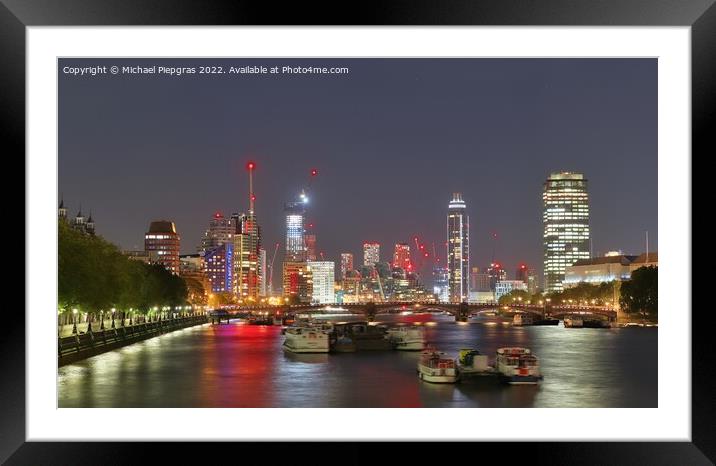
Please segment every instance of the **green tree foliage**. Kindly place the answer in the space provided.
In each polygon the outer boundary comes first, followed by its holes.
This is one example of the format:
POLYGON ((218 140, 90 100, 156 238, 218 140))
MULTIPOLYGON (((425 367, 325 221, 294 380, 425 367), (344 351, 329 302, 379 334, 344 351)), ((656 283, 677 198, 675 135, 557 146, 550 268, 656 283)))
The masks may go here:
POLYGON ((611 282, 605 282, 597 284, 592 284, 584 282, 580 283, 573 287, 565 289, 561 292, 547 294, 546 298, 549 298, 552 305, 568 304, 570 299, 575 303, 582 303, 585 301, 590 304, 603 305, 616 305, 620 290, 620 281, 613 281, 611 282))
POLYGON ((658 316, 658 268, 654 266, 640 267, 632 273, 630 280, 624 282, 621 287, 620 305, 623 311, 628 314, 638 314, 642 316, 656 319, 658 316))
POLYGON ((87 235, 73 229, 64 221, 60 220, 58 224, 58 299, 60 309, 65 311, 78 307, 84 312, 95 313, 113 308, 124 310, 131 308, 145 311, 154 306, 176 306, 185 304, 187 299, 187 287, 181 278, 172 274, 160 265, 150 265, 129 259, 119 251, 117 247, 98 236, 87 235))
POLYGON ((527 291, 521 290, 513 290, 509 293, 501 296, 498 301, 498 305, 521 304, 525 304, 531 301, 531 295, 527 291))

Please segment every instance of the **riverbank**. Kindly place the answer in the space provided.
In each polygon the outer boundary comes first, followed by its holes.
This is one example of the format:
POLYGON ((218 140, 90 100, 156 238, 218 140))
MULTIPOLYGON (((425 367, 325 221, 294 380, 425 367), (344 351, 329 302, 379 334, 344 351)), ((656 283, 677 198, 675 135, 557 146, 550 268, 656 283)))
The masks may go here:
POLYGON ((58 363, 59 367, 145 340, 159 335, 186 328, 207 323, 209 319, 205 315, 200 315, 152 322, 148 322, 127 326, 122 326, 114 328, 107 328, 95 332, 91 330, 87 332, 75 334, 58 339, 58 363))

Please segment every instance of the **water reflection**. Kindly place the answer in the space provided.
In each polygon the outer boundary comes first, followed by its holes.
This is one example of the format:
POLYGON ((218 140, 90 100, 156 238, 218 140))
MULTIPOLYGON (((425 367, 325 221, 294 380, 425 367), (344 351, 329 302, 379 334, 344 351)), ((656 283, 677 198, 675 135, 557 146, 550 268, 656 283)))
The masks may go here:
MULTIPOLYGON (((394 324, 423 325, 430 344, 450 355, 456 355, 461 348, 478 348, 492 359, 496 348, 503 346, 526 346, 539 356, 545 380, 540 386, 505 386, 493 381, 475 380, 454 384, 432 384, 418 380, 416 369, 419 352, 381 351, 333 354, 297 354, 283 351, 280 327, 244 325, 205 325, 167 334, 61 368, 58 377, 60 407, 553 407, 657 407, 657 333, 655 329, 566 329, 562 327, 513 327, 487 321, 456 325, 450 316, 404 315, 378 315, 378 321, 394 324)), ((360 316, 337 316, 334 320, 360 320, 360 316)))

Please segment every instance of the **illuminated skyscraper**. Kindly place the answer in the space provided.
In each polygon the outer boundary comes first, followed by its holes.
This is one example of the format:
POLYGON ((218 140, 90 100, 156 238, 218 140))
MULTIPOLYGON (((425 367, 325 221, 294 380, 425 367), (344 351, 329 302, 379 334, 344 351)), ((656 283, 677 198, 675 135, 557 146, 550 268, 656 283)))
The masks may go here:
POLYGON ((458 303, 467 302, 469 290, 469 217, 466 212, 466 205, 460 193, 454 193, 449 205, 447 219, 448 266, 450 302, 458 303))
POLYGON ((232 215, 232 218, 227 218, 220 212, 216 212, 212 217, 208 228, 203 236, 201 245, 197 248, 199 253, 204 253, 224 244, 231 243, 233 236, 236 232, 237 226, 236 220, 232 215))
POLYGON ((296 200, 286 203, 284 209, 286 221, 286 238, 285 261, 294 262, 306 261, 307 257, 305 239, 305 210, 307 199, 304 193, 296 200))
POLYGON ((544 209, 543 213, 544 271, 544 288, 546 292, 557 292, 562 291, 566 268, 574 264, 577 260, 590 258, 590 251, 589 204, 586 179, 583 174, 570 172, 557 172, 551 174, 544 184, 543 197, 544 209))
POLYGON ((223 244, 212 249, 207 250, 204 254, 204 264, 206 275, 210 283, 211 291, 216 293, 231 292, 233 284, 233 242, 223 244))
POLYGON ((233 238, 233 275, 234 281, 233 292, 239 299, 253 301, 258 300, 261 284, 261 274, 259 258, 261 246, 261 235, 260 228, 256 220, 255 209, 255 196, 253 192, 253 172, 255 165, 252 161, 247 164, 249 174, 249 213, 238 217, 237 231, 233 238))
POLYGON ((352 271, 354 266, 353 265, 353 253, 341 253, 341 279, 344 280, 347 276, 348 272, 352 271))
POLYGON ((312 302, 319 304, 329 304, 335 302, 335 280, 334 276, 335 272, 335 264, 331 261, 307 261, 308 267, 311 273, 312 283, 312 302))
POLYGON ((363 244, 363 255, 364 259, 363 264, 365 266, 373 266, 380 261, 380 247, 379 243, 373 242, 367 242, 363 244))
POLYGON ((145 235, 145 251, 152 257, 156 257, 155 262, 163 265, 166 269, 175 274, 178 274, 180 270, 180 261, 179 257, 180 249, 180 238, 176 230, 175 224, 170 221, 163 220, 151 222, 149 230, 145 235))
POLYGON ((410 246, 405 243, 399 243, 395 244, 393 262, 392 266, 396 268, 401 268, 407 271, 413 270, 412 269, 410 253, 410 246))

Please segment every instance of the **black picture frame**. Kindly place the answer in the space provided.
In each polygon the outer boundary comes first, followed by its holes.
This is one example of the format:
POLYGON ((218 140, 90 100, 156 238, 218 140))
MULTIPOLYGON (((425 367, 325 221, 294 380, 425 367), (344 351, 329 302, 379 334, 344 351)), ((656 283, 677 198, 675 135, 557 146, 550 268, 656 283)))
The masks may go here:
MULTIPOLYGON (((443 0, 364 1, 326 6, 294 2, 279 7, 269 2, 227 1, 179 2, 167 0, 66 0, 59 2, 44 0, 0 0, 0 113, 2 120, 0 127, 6 160, 25 160, 25 96, 26 26, 187 25, 423 25, 662 26, 690 26, 692 52, 692 161, 714 155, 714 129, 708 122, 716 107, 716 7, 713 0, 501 0, 443 0)), ((164 462, 179 459, 184 464, 193 460, 206 460, 207 452, 218 460, 226 449, 238 459, 236 447, 229 444, 210 445, 187 442, 152 445, 123 442, 25 442, 25 328, 23 320, 13 319, 2 325, 0 333, 0 375, 0 460, 9 464, 81 464, 134 463, 148 459, 146 448, 158 449, 164 462)), ((714 365, 709 330, 713 319, 708 308, 692 316, 692 442, 520 442, 507 448, 510 461, 533 461, 552 464, 712 464, 716 458, 714 365)), ((250 458, 255 454, 269 454, 273 464, 281 453, 318 452, 325 447, 278 443, 272 446, 263 444, 241 445, 241 457, 250 458)), ((343 453, 332 461, 348 460, 353 464, 369 462, 373 457, 358 442, 347 445, 336 445, 343 453)), ((413 455, 422 461, 442 459, 443 448, 416 450, 407 445, 398 448, 402 457, 413 455)), ((495 455, 506 455, 506 446, 498 443, 485 443, 475 448, 480 457, 491 458, 495 455)))

